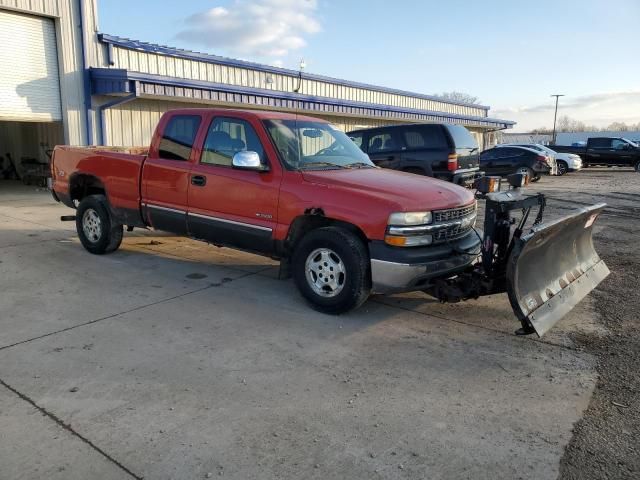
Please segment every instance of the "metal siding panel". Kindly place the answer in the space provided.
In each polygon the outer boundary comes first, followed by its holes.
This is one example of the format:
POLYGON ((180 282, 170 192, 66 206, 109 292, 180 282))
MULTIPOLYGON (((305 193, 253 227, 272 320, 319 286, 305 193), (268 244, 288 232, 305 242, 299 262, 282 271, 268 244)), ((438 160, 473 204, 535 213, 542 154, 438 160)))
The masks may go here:
POLYGON ((30 121, 53 121, 62 119, 55 27, 52 19, 0 10, 0 85, 0 119, 30 121))
POLYGON ((26 12, 50 16, 59 16, 59 10, 58 1, 54 0, 0 0, 0 7, 24 11, 26 12))

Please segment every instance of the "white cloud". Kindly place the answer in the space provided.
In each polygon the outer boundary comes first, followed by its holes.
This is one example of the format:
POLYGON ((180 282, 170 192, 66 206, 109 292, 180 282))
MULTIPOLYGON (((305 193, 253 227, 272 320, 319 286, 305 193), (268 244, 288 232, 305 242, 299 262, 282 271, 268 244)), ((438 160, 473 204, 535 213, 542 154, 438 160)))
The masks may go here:
MULTIPOLYGON (((559 99, 558 116, 565 115, 590 125, 604 127, 615 121, 630 123, 640 122, 640 91, 627 91, 623 92, 607 92, 575 97, 566 96, 559 99)), ((524 132, 539 127, 552 127, 555 101, 552 97, 547 102, 532 106, 498 107, 491 110, 490 115, 496 117, 518 121, 513 130, 524 132)))
POLYGON ((234 0, 229 7, 216 6, 206 11, 192 15, 185 20, 185 28, 177 34, 177 38, 189 42, 202 45, 213 50, 223 50, 235 55, 254 57, 270 57, 276 60, 287 55, 290 51, 299 49, 307 45, 305 38, 320 31, 321 27, 316 17, 317 0, 234 0))

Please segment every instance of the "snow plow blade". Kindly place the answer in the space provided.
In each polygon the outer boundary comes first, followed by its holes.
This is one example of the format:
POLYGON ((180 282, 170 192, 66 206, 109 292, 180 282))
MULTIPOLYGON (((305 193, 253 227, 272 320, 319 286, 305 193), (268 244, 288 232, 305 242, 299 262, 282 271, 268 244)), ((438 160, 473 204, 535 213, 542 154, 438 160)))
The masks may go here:
POLYGON ((519 239, 514 239, 514 244, 507 265, 507 291, 512 308, 522 323, 525 330, 534 330, 540 338, 572 309, 602 281, 611 272, 595 251, 592 236, 593 224, 606 205, 600 204, 579 209, 578 213, 544 224, 537 225, 519 239))

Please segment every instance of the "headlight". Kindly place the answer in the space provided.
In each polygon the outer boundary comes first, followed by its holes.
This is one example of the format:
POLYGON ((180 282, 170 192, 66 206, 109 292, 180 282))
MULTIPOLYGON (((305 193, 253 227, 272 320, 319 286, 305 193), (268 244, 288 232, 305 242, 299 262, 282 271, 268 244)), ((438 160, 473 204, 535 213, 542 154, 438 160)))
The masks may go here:
POLYGON ((401 246, 405 247, 431 245, 433 238, 427 225, 432 223, 432 216, 431 212, 399 212, 389 215, 387 233, 385 236, 385 242, 390 245, 395 246, 401 246))
POLYGON ((431 212, 401 212, 397 213, 392 213, 389 217, 388 221, 388 225, 401 225, 406 226, 421 225, 430 224, 432 221, 432 216, 431 212))

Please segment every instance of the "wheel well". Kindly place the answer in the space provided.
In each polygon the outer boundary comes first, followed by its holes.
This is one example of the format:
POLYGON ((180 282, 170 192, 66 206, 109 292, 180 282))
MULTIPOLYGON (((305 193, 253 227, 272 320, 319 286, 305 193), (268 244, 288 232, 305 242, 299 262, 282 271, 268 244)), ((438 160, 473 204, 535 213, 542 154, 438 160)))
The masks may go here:
POLYGON ((304 235, 315 229, 331 226, 342 228, 352 233, 362 240, 366 247, 369 241, 367 237, 361 229, 353 224, 325 216, 322 208, 312 208, 306 210, 304 215, 296 217, 292 223, 288 234, 284 244, 285 256, 289 256, 294 249, 296 245, 304 235))
POLYGON ((71 200, 75 200, 80 201, 88 195, 101 194, 106 195, 106 190, 103 183, 96 177, 92 175, 80 174, 76 174, 71 179, 69 188, 71 200))

